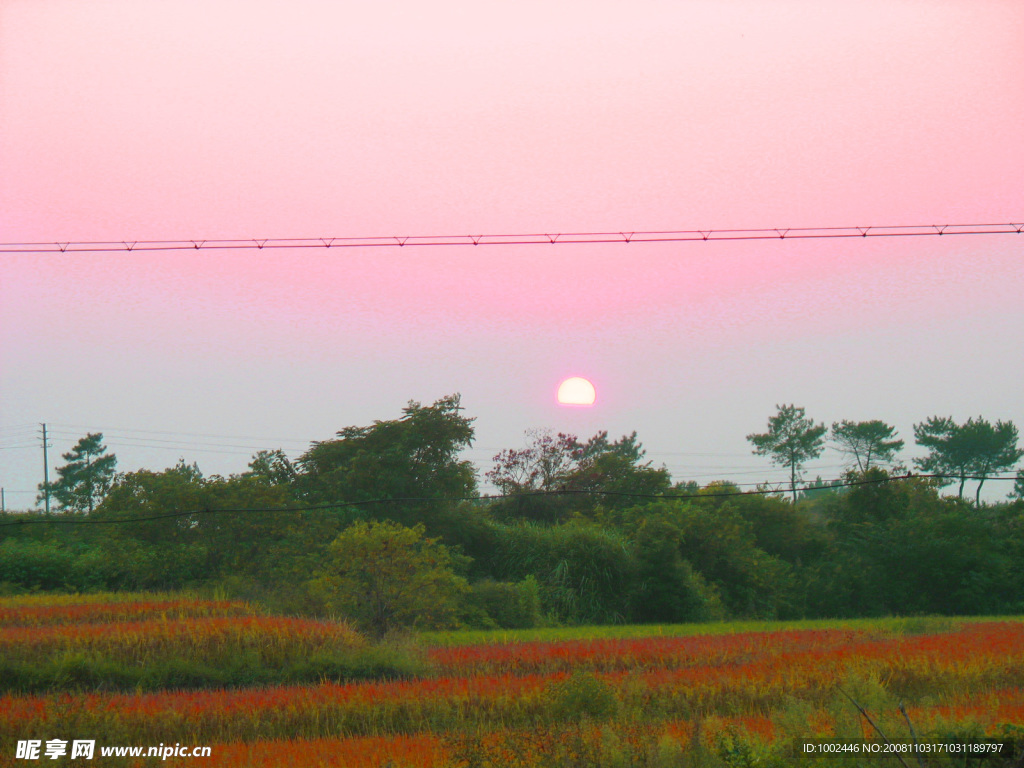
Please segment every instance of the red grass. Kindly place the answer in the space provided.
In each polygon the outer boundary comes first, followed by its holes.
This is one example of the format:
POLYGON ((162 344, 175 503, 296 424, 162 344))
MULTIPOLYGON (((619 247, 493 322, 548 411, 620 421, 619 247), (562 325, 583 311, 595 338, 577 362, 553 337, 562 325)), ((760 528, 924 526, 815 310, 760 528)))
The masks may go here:
MULTIPOLYGON (((834 698, 834 687, 850 676, 876 676, 898 695, 912 688, 949 700, 968 695, 974 697, 1024 681, 1024 625, 1008 622, 969 625, 948 635, 875 638, 840 632, 831 640, 827 632, 774 633, 762 637, 761 647, 750 638, 704 638, 705 643, 681 647, 706 648, 706 664, 680 654, 676 666, 642 666, 636 659, 669 655, 664 638, 609 643, 622 650, 623 660, 603 664, 618 670, 597 673, 626 707, 671 718, 694 712, 763 716, 795 697, 819 706, 834 698)), ((0 698, 0 711, 5 712, 0 734, 15 736, 47 722, 70 717, 97 730, 158 739, 225 740, 295 735, 313 739, 333 732, 360 735, 550 721, 552 686, 569 677, 565 670, 538 674, 475 674, 404 681, 295 686, 250 690, 0 698)), ((593 658, 594 644, 568 643, 553 651, 556 668, 579 658, 593 658)), ((468 655, 470 668, 480 668, 478 650, 468 655)))
POLYGON ((190 599, 123 602, 111 601, 107 602, 53 603, 27 603, 19 605, 0 606, 0 627, 33 627, 69 624, 134 621, 162 618, 186 618, 240 616, 256 615, 257 611, 248 604, 236 601, 202 601, 190 599))

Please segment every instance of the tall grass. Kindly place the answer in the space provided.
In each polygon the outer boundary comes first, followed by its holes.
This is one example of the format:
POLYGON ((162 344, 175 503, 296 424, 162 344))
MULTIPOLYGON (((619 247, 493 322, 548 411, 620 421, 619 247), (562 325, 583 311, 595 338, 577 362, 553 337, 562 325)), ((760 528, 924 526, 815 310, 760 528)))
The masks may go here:
POLYGON ((0 599, 0 628, 13 627, 34 627, 76 624, 139 621, 150 619, 178 619, 238 616, 254 616, 263 613, 256 606, 240 601, 209 601, 186 597, 154 593, 116 594, 103 593, 78 596, 37 596, 0 599))
POLYGON ((598 662, 592 648, 570 643, 545 649, 549 655, 564 660, 547 664, 540 673, 527 668, 487 672, 476 657, 452 658, 444 677, 219 691, 0 697, 0 710, 8 714, 0 727, 0 738, 30 731, 48 722, 72 721, 81 729, 142 741, 165 738, 168 732, 194 741, 323 736, 334 734, 366 735, 497 727, 553 726, 586 717, 621 717, 649 722, 688 718, 759 716, 785 710, 795 701, 812 708, 826 707, 836 697, 836 686, 850 679, 872 680, 913 706, 977 699, 1003 689, 1024 688, 1024 624, 1004 622, 973 624, 953 633, 882 638, 863 635, 850 640, 848 631, 838 629, 834 638, 804 631, 763 635, 760 643, 744 644, 746 638, 722 636, 702 640, 710 644, 689 666, 657 662, 671 657, 659 640, 647 639, 604 649, 604 655, 621 658, 617 663, 598 662), (587 708, 596 700, 614 701, 595 713, 587 708), (639 656, 650 663, 634 664, 639 656))
POLYGON ((422 654, 410 644, 372 644, 344 622, 262 616, 246 603, 179 599, 154 599, 148 595, 137 602, 86 600, 76 603, 63 599, 49 603, 38 600, 0 601, 0 691, 28 693, 58 690, 109 690, 220 687, 331 680, 408 677, 424 672, 422 654))
MULTIPOLYGON (((1024 707, 1024 621, 919 617, 841 621, 761 622, 421 634, 418 645, 406 638, 373 645, 342 622, 268 616, 246 603, 149 594, 139 595, 0 599, 0 689, 0 749, 26 738, 96 738, 99 744, 213 744, 212 766, 347 766, 351 768, 678 768, 682 766, 781 766, 794 764, 786 749, 794 736, 860 737, 870 730, 839 689, 852 694, 888 732, 905 733, 901 703, 923 739, 1024 733, 1024 707)), ((801 759, 800 766, 836 764, 801 759)), ((0 753, 0 765, 10 764, 12 754, 0 753)))
POLYGON ((814 619, 783 621, 735 621, 662 625, 612 625, 551 627, 520 629, 432 631, 420 633, 421 641, 428 646, 447 646, 504 643, 524 643, 617 638, 676 637, 732 634, 750 632, 771 632, 791 630, 838 629, 862 630, 887 634, 910 634, 930 628, 936 631, 951 629, 970 623, 996 621, 1024 621, 1024 617, 929 617, 925 616, 852 619, 814 619))

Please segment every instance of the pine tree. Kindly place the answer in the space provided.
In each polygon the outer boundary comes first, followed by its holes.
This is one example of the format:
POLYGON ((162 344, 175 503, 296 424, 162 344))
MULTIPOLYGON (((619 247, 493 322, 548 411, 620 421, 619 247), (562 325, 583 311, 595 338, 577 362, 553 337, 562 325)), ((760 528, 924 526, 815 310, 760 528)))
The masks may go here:
POLYGON ((790 472, 790 482, 794 505, 797 499, 796 483, 802 466, 809 460, 818 458, 824 450, 824 436, 827 430, 824 424, 817 424, 811 419, 805 418, 805 409, 794 405, 777 405, 778 413, 769 419, 767 433, 747 435, 747 440, 753 444, 755 454, 769 457, 774 464, 788 468, 790 472))
MULTIPOLYGON (((102 443, 103 433, 89 433, 78 441, 70 452, 61 455, 67 463, 57 469, 58 479, 48 484, 50 496, 55 499, 62 510, 81 513, 92 512, 95 506, 107 493, 114 478, 117 460, 114 454, 105 454, 106 448, 102 443)), ((46 484, 40 484, 38 501, 45 497, 46 484)))

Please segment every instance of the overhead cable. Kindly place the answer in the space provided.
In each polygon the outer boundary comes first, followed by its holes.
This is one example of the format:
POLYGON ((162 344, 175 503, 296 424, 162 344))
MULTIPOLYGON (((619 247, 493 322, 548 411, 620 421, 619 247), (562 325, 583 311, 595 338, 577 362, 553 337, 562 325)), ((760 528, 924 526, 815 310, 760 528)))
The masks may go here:
POLYGON ((713 229, 645 231, 565 232, 499 234, 403 235, 361 237, 259 238, 159 240, 71 241, 16 243, 0 243, 0 253, 89 253, 226 250, 395 248, 433 246, 620 244, 667 242, 714 242, 721 241, 944 236, 949 235, 1016 234, 1024 233, 1024 216, 1021 223, 947 224, 739 229, 713 229))

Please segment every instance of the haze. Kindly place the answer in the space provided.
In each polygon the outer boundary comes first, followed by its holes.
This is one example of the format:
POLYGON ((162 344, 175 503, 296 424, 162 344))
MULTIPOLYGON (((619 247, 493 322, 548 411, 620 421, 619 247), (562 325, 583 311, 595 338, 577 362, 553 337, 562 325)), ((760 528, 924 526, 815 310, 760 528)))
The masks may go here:
MULTIPOLYGON (((1024 171, 1024 10, 1017 2, 562 2, 175 2, 7 0, 0 7, 0 238, 2 242, 348 236, 1022 222, 1024 171)), ((51 465, 87 431, 103 431, 123 470, 197 461, 206 474, 241 472, 255 449, 283 447, 292 455, 343 427, 396 417, 410 398, 426 403, 456 391, 478 427, 472 458, 484 472, 499 449, 522 446, 527 428, 619 435, 636 430, 650 457, 680 480, 756 482, 783 474, 752 454, 743 436, 763 429, 777 403, 797 403, 818 421, 880 418, 896 425, 914 456, 912 425, 933 414, 1024 421, 1020 390, 1024 341, 1022 234, 948 238, 367 250, 64 255, 0 254, 0 479, 9 509, 31 506, 43 472, 37 423, 52 425, 51 465), (593 409, 558 408, 554 390, 570 374, 593 380, 600 396, 593 409)), ((829 452, 806 473, 835 478, 843 462, 829 452)), ((1010 489, 991 482, 993 500, 1010 489)))

